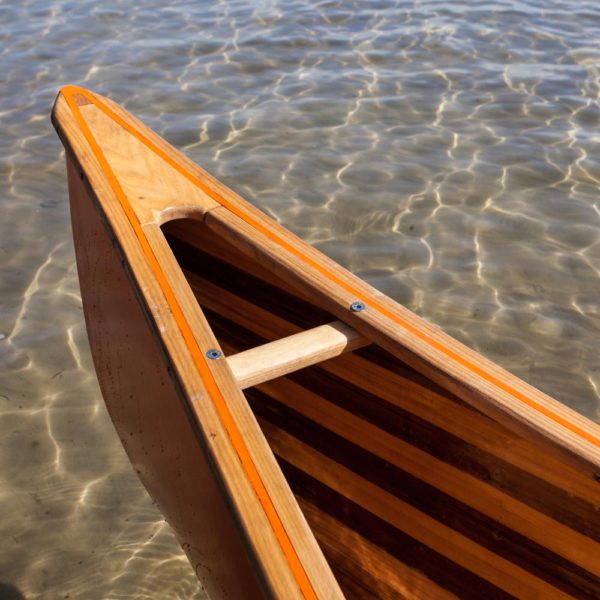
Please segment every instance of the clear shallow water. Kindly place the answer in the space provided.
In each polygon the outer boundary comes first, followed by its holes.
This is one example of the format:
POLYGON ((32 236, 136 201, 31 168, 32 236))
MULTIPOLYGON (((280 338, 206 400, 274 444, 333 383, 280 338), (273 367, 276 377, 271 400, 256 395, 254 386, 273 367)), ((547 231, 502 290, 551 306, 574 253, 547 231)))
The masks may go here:
POLYGON ((154 0, 134 9, 127 2, 44 2, 0 3, 0 131, 1 211, 0 252, 0 597, 53 598, 200 598, 204 597, 168 528, 139 484, 113 431, 97 387, 86 340, 73 255, 62 150, 49 122, 49 109, 60 85, 80 83, 120 102, 214 174, 310 242, 410 308, 530 382, 595 420, 599 420, 600 248, 599 160, 600 10, 595 2, 428 2, 268 2, 176 3, 167 9, 154 0))

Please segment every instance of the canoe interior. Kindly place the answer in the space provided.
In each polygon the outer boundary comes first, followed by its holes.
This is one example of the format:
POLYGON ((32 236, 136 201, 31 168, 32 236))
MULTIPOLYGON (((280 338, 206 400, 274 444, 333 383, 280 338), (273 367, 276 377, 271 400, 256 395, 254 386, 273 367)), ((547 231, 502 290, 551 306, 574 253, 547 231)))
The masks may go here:
MULTIPOLYGON (((600 598, 600 485, 570 465, 548 455, 541 444, 524 439, 461 401, 382 349, 372 345, 244 391, 248 401, 342 589, 349 598, 509 598, 600 598)), ((162 229, 226 356, 334 320, 332 316, 313 303, 307 290, 294 290, 197 221, 182 219, 166 223, 162 229)))

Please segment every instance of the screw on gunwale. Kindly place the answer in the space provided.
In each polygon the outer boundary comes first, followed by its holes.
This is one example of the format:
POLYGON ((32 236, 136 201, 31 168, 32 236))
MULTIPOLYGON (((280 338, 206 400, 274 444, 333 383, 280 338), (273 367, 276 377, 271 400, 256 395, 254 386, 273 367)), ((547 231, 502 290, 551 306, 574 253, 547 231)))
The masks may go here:
POLYGON ((361 312, 365 310, 366 309, 366 305, 364 302, 360 301, 354 301, 350 306, 350 310, 354 312, 361 312))
POLYGON ((215 349, 211 349, 206 352, 206 357, 212 360, 214 360, 218 359, 222 357, 222 353, 219 350, 215 349))

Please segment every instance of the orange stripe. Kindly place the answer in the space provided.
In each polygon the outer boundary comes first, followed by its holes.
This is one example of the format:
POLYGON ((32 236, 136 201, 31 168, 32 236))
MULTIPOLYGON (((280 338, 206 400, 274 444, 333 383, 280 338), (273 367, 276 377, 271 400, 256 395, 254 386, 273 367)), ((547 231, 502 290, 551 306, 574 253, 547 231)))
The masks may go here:
MULTIPOLYGON (((255 218, 229 201, 173 159, 169 155, 85 89, 72 86, 63 89, 74 90, 82 94, 131 134, 143 143, 188 180, 201 189, 216 201, 271 240, 356 297, 360 297, 360 292, 352 285, 315 260, 305 255, 297 247, 269 229, 255 218)), ((594 445, 600 448, 600 439, 526 395, 453 350, 388 309, 373 297, 364 298, 370 309, 375 309, 401 327, 454 361, 521 402, 594 445)))
POLYGON ((74 98, 73 94, 81 94, 101 109, 104 108, 95 97, 85 89, 74 86, 65 86, 61 91, 119 201, 131 225, 177 323, 196 366, 241 462, 243 468, 262 506, 299 587, 305 598, 316 600, 317 596, 303 566, 276 510, 250 454, 243 437, 211 372, 207 362, 193 335, 191 328, 146 237, 134 211, 101 149, 84 119, 74 98))

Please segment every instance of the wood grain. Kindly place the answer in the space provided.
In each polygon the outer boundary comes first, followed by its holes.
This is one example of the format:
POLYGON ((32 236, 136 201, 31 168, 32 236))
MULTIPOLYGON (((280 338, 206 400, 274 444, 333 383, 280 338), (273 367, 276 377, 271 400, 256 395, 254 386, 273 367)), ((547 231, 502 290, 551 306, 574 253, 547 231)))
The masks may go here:
POLYGON ((227 362, 240 388, 245 389, 290 373, 364 346, 370 343, 348 326, 338 320, 328 324, 320 326, 229 356, 227 362))
MULTIPOLYGON (((466 404, 378 347, 370 346, 268 383, 246 393, 274 449, 272 428, 290 433, 332 458, 340 464, 393 493, 445 525, 512 562, 534 576, 531 596, 540 579, 560 593, 576 597, 595 597, 600 569, 598 561, 598 489, 594 481, 556 457, 546 455, 538 443, 525 439, 466 404), (302 415, 310 419, 299 430, 302 415)), ((305 315, 313 315, 316 322, 328 317, 320 308, 290 295, 288 286, 274 278, 271 271, 254 268, 249 275, 239 268, 237 252, 230 255, 233 265, 210 255, 197 242, 188 245, 184 226, 172 225, 168 237, 192 287, 225 351, 230 352, 262 343, 308 326, 305 315), (185 241, 171 236, 182 235, 185 241)), ((345 579, 343 573, 361 572, 367 580, 377 571, 364 572, 374 559, 365 556, 352 562, 330 548, 326 554, 347 595, 359 594, 356 582, 345 579)), ((456 565, 446 565, 455 575, 431 573, 438 585, 455 585, 455 592, 464 595, 465 578, 456 565)), ((307 481, 306 465, 296 467, 306 474, 291 477, 284 449, 276 449, 295 492, 303 500, 304 483, 299 489, 295 481, 307 481)), ((325 551, 324 536, 331 542, 331 533, 319 531, 323 518, 310 523, 325 551)), ((341 499, 337 496, 327 515, 340 519, 341 499)), ((369 532, 372 545, 384 544, 383 530, 369 532)), ((324 475, 312 475, 322 487, 324 475)), ((321 486, 317 498, 325 494, 321 486)))
POLYGON ((90 340, 103 393, 119 434, 142 480, 172 524, 198 574, 211 593, 223 597, 332 598, 349 597, 402 598, 591 598, 600 597, 600 486, 594 477, 600 470, 600 427, 526 384, 384 296, 282 228, 183 156, 115 103, 78 88, 70 88, 57 98, 52 118, 67 150, 75 240, 90 340), (226 360, 206 360, 206 350, 215 348, 234 355, 226 360), (349 310, 356 299, 368 307, 359 314, 349 310), (335 332, 326 324, 339 319, 335 332))

